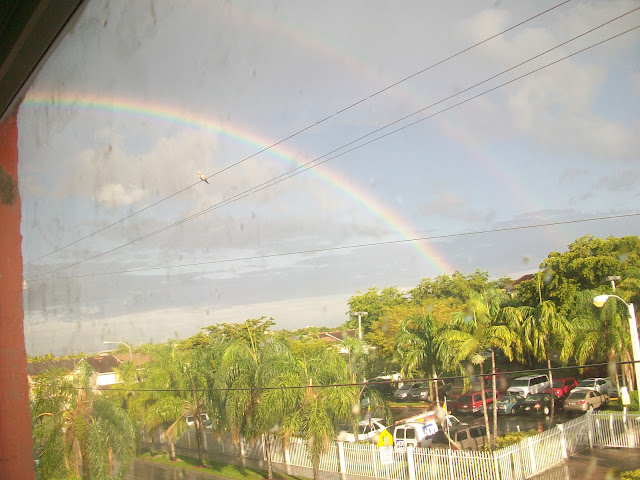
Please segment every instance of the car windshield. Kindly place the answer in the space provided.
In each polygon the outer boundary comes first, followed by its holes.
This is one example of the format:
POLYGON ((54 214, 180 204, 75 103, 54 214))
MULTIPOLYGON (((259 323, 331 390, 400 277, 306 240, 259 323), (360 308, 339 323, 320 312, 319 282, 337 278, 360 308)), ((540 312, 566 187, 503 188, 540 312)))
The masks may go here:
POLYGON ((584 380, 579 383, 579 386, 584 387, 591 387, 595 385, 595 380, 584 380))
POLYGON ((516 402, 520 397, 516 395, 504 395, 500 400, 500 402, 505 403, 507 403, 516 402))
POLYGON ((570 394, 569 398, 572 399, 582 399, 586 397, 587 393, 588 392, 583 391, 581 392, 574 392, 570 394))
POLYGON ((531 402, 536 402, 541 401, 545 399, 545 396, 542 394, 531 394, 527 400, 531 402))
POLYGON ((465 395, 461 395, 458 400, 460 402, 470 402, 471 400, 471 395, 467 394, 463 394, 465 395))
POLYGON ((564 386, 564 382, 562 381, 554 381, 553 383, 553 387, 556 388, 562 388, 564 386))
POLYGON ((519 380, 517 379, 514 381, 512 386, 527 386, 529 385, 529 381, 527 380, 519 380))

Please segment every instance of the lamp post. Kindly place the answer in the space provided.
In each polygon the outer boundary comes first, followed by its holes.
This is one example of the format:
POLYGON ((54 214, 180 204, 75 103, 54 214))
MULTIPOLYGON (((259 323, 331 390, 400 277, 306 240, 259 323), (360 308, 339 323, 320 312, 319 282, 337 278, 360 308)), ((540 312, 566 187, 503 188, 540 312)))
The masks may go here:
POLYGON ((636 391, 640 391, 640 341, 638 333, 636 317, 633 303, 628 303, 620 297, 616 295, 607 295, 605 294, 594 297, 593 303, 597 308, 601 308, 609 298, 616 298, 626 305, 628 309, 630 333, 632 344, 632 350, 636 382, 636 391))
POLYGON ((368 312, 350 312, 350 314, 354 316, 357 315, 358 317, 358 325, 359 339, 362 340, 362 336, 361 317, 363 315, 368 315, 368 312))
POLYGON ((104 341, 101 343, 106 344, 120 344, 125 345, 128 347, 129 351, 129 361, 132 362, 132 349, 130 345, 128 343, 120 341, 104 341))

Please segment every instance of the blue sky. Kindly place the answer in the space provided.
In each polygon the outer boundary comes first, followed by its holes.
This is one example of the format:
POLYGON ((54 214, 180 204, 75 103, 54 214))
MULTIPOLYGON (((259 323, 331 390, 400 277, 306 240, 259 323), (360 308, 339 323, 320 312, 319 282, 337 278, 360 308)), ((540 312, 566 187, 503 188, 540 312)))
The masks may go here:
MULTIPOLYGON (((388 90, 205 182, 69 247, 25 266, 25 331, 29 354, 100 350, 104 339, 139 343, 185 337, 210 324, 272 315, 280 328, 339 324, 346 320, 347 299, 361 289, 391 286, 408 289, 443 272, 484 270, 494 277, 532 272, 550 251, 562 251, 577 237, 639 234, 640 220, 631 218, 435 240, 416 245, 403 244, 119 274, 123 270, 232 259, 572 220, 636 212, 639 199, 640 30, 636 30, 319 166, 170 230, 102 254, 253 187, 385 125, 454 94, 637 7, 633 1, 572 1, 388 90), (59 268, 54 277, 41 274, 59 268)), ((89 2, 35 77, 19 115, 20 184, 23 206, 23 254, 26 263, 72 242, 197 182, 197 171, 212 174, 392 84, 559 3, 543 1, 503 2, 292 2, 190 2, 89 2)), ((412 118, 419 119, 637 25, 640 15, 638 11, 412 118)))

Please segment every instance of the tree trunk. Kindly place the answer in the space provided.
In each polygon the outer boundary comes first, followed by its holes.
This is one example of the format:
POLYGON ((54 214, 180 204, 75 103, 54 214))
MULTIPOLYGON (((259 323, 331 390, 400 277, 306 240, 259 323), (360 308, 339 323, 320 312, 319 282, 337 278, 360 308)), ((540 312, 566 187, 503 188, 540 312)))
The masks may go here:
POLYGON ((433 378, 434 378, 435 393, 436 403, 438 408, 440 407, 439 396, 438 383, 438 379, 435 367, 435 365, 432 365, 433 378))
POLYGON ((196 439, 198 451, 199 466, 203 466, 202 442, 201 417, 199 418, 200 415, 198 413, 198 417, 194 417, 195 422, 194 422, 196 434, 196 439))
POLYGON ((555 394, 553 390, 553 381, 551 365, 551 361, 549 357, 547 358, 548 370, 548 375, 550 384, 551 392, 551 406, 550 408, 551 412, 550 421, 553 422, 554 413, 555 409, 555 394))
POLYGON ((486 397, 484 381, 483 374, 483 363, 480 363, 480 371, 481 393, 481 397, 483 405, 482 409, 487 433, 487 437, 490 444, 491 440, 491 432, 488 417, 486 402, 486 397))
POLYGON ((492 446, 496 446, 495 445, 497 434, 497 384, 495 360, 495 352, 494 348, 491 348, 492 370, 492 381, 493 413, 493 431, 494 433, 492 446))
POLYGON ((271 453, 271 435, 269 434, 264 435, 265 446, 265 450, 267 465, 267 480, 273 480, 273 473, 271 453))
POLYGON ((170 441, 170 461, 175 462, 176 460, 175 445, 173 441, 170 441))

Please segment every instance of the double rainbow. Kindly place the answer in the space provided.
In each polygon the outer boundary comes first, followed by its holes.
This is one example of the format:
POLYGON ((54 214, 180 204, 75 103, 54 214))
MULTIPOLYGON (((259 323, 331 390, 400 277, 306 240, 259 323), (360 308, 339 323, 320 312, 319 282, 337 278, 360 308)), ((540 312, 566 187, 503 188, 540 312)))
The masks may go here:
MULTIPOLYGON (((56 93, 55 98, 40 91, 30 91, 22 104, 22 108, 34 108, 44 106, 51 108, 67 108, 103 111, 146 118, 158 121, 169 121, 189 127, 214 133, 260 150, 267 148, 275 142, 250 131, 227 123, 223 125, 209 118, 166 105, 146 102, 136 99, 124 97, 110 97, 91 94, 56 93)), ((326 183, 356 204, 370 212, 381 220, 404 239, 411 239, 419 237, 398 212, 383 203, 363 188, 347 181, 324 164, 308 170, 313 176, 326 183)), ((439 273, 452 273, 454 269, 437 250, 425 241, 413 241, 412 244, 422 257, 439 273)), ((289 164, 300 166, 307 161, 299 154, 281 144, 269 149, 269 153, 274 157, 289 164)))

